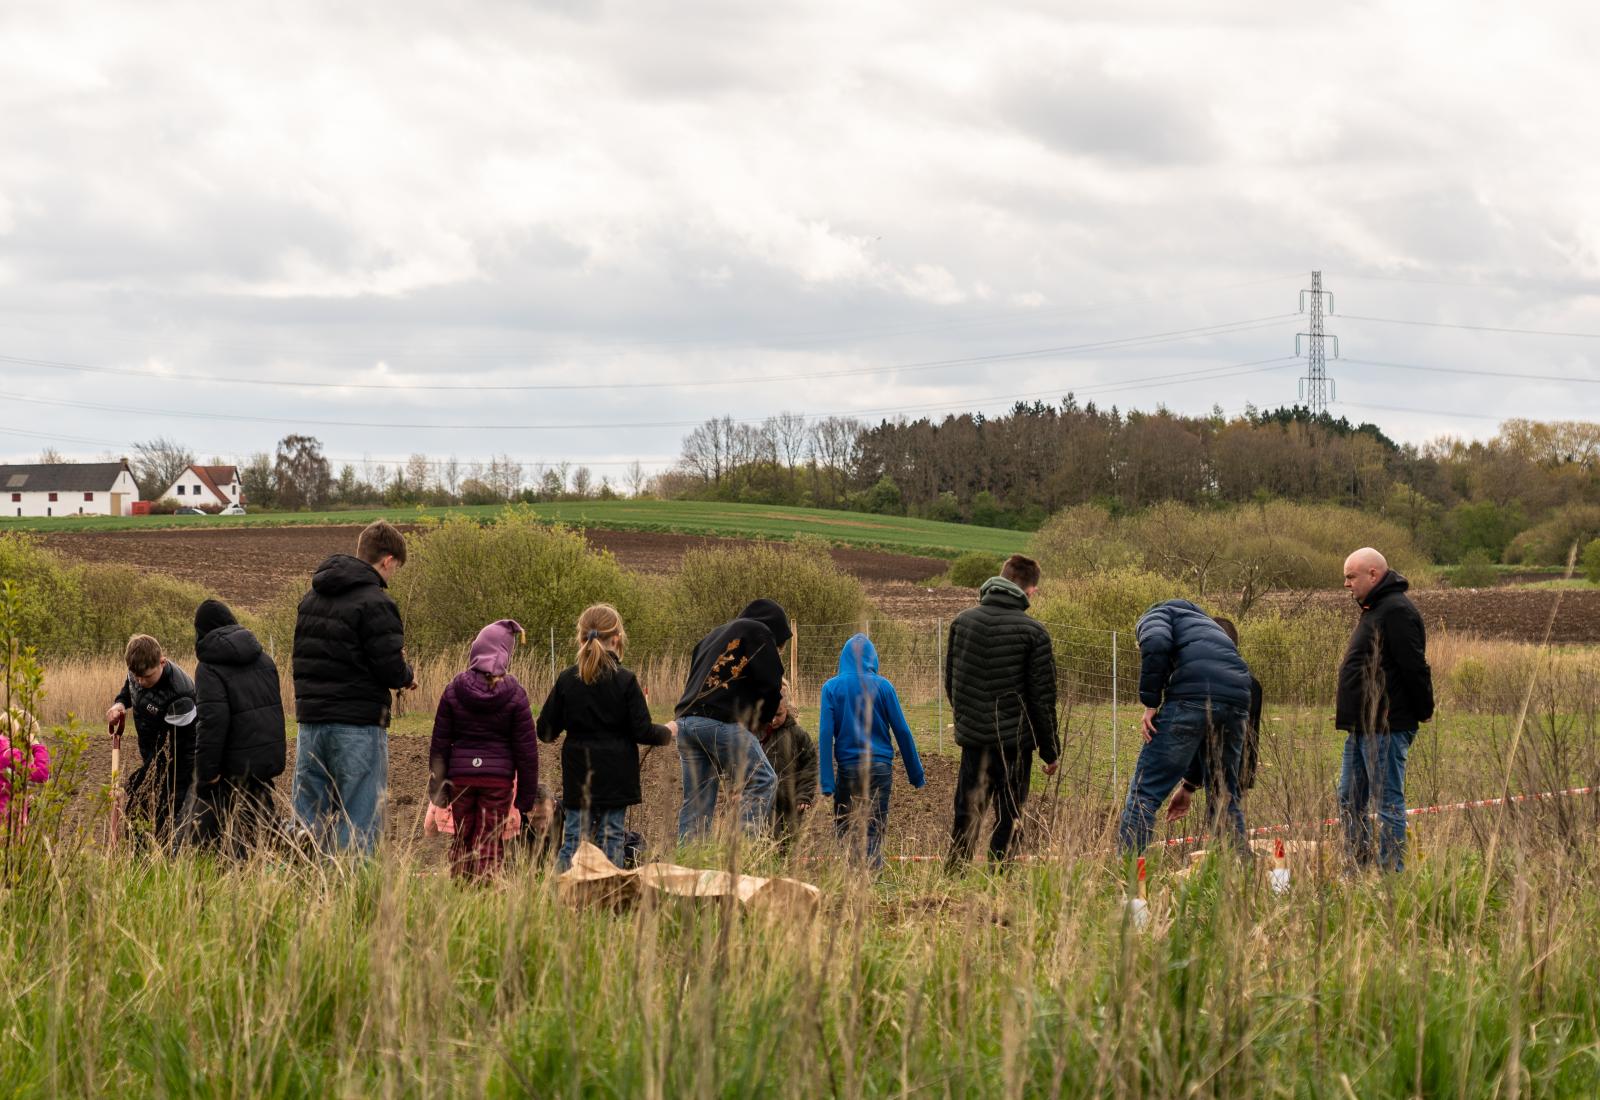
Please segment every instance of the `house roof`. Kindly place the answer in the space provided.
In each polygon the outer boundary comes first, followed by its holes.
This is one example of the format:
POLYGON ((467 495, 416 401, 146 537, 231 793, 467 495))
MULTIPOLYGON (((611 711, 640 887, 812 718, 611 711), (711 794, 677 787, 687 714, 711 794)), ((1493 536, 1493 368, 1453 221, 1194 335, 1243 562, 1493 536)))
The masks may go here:
POLYGON ((192 465, 188 468, 193 471, 205 487, 224 505, 231 503, 230 499, 220 487, 235 481, 237 474, 237 467, 232 465, 205 466, 199 465, 192 465))
POLYGON ((127 469, 125 462, 101 463, 64 463, 0 465, 0 491, 15 492, 62 491, 110 491, 118 477, 127 469))

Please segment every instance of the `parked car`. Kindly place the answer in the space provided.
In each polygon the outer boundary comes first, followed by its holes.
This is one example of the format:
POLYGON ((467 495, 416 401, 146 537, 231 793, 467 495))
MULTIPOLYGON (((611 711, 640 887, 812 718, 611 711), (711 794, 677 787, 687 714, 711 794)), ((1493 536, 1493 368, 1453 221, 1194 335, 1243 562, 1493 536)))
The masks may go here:
POLYGON ((204 512, 197 508, 185 506, 186 507, 180 507, 175 510, 174 514, 179 515, 204 515, 204 512))
POLYGON ((242 505, 236 504, 230 504, 217 514, 227 516, 246 515, 247 511, 242 505))

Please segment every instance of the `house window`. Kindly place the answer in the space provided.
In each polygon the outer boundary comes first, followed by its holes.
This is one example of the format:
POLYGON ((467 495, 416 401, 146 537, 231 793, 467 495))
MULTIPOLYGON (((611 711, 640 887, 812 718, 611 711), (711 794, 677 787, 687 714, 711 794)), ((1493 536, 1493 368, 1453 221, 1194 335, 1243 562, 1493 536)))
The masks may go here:
POLYGON ((58 502, 58 494, 55 492, 50 492, 48 495, 49 502, 58 502))
POLYGON ((185 495, 185 487, 183 484, 179 484, 176 491, 179 496, 185 495))
POLYGON ((92 502, 94 499, 94 492, 85 492, 83 498, 87 502, 92 502))
POLYGON ((20 503, 22 499, 22 494, 14 491, 11 495, 11 499, 13 503, 20 503))

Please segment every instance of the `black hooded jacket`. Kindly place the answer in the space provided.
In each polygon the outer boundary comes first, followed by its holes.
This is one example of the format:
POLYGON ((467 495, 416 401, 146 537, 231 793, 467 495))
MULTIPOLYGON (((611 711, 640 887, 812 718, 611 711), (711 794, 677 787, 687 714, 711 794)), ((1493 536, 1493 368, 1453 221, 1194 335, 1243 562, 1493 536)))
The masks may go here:
POLYGON ((336 554, 323 561, 314 574, 310 591, 300 600, 293 649, 293 671, 296 719, 301 722, 388 726, 391 707, 390 691, 408 686, 414 677, 403 650, 403 624, 397 607, 385 590, 387 585, 374 567, 352 555, 336 554))
POLYGON ((277 667, 251 632, 236 623, 210 630, 196 644, 198 705, 195 770, 197 782, 205 784, 224 776, 270 779, 284 772, 286 752, 284 715, 277 667))
POLYGON ((1336 703, 1336 728, 1354 733, 1386 733, 1390 731, 1413 731, 1433 716, 1434 701, 1431 671, 1426 659, 1426 636, 1421 616, 1406 593, 1410 583, 1400 574, 1391 569, 1374 587, 1362 603, 1362 612, 1339 670, 1336 703))
POLYGON ((785 672, 780 648, 792 637, 788 617, 783 608, 773 600, 759 599, 749 604, 735 619, 708 634, 695 646, 685 690, 674 710, 677 717, 702 716, 740 724, 752 730, 769 725, 778 709, 785 672))

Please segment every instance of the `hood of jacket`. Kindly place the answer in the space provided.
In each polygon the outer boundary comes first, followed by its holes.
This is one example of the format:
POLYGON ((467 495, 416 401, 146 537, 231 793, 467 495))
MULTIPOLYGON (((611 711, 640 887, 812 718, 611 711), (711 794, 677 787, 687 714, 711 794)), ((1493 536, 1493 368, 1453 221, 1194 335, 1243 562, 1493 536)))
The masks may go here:
POLYGON ((1377 583, 1360 604, 1363 610, 1369 610, 1379 602, 1390 595, 1407 592, 1410 582, 1402 575, 1395 570, 1390 569, 1381 580, 1377 583))
POLYGON ((754 620, 761 623, 769 629, 779 647, 787 643, 792 635, 788 616, 783 607, 775 601, 763 598, 752 601, 739 614, 738 618, 754 620))
POLYGON ((842 647, 837 670, 842 675, 876 674, 879 666, 878 654, 872 641, 863 633, 856 633, 842 647))
POLYGON ((344 554, 333 554, 319 565, 312 578, 312 589, 324 596, 336 596, 361 586, 372 585, 387 587, 386 582, 373 566, 352 555, 344 554))
POLYGON ((491 686, 489 680, 482 673, 469 669, 457 675, 453 681, 457 698, 466 709, 481 713, 494 713, 507 706, 516 691, 516 681, 509 676, 503 676, 491 686))
POLYGON ((979 591, 980 603, 986 605, 1018 608, 1025 610, 1031 605, 1029 598, 1022 588, 1004 577, 996 576, 984 582, 979 591))
POLYGON ((262 654, 263 648, 252 632, 243 626, 236 623, 219 627, 208 632, 197 642, 195 651, 198 659, 209 664, 228 665, 248 665, 254 663, 262 654))

